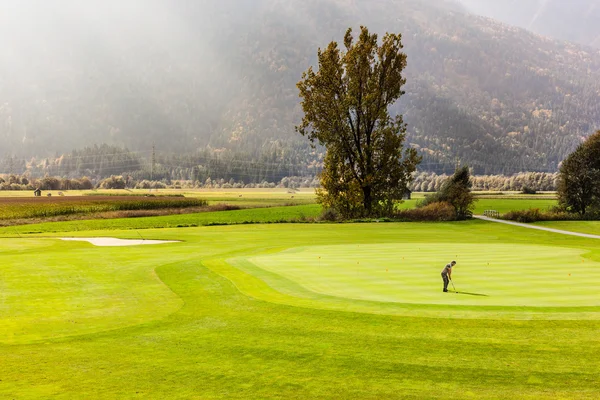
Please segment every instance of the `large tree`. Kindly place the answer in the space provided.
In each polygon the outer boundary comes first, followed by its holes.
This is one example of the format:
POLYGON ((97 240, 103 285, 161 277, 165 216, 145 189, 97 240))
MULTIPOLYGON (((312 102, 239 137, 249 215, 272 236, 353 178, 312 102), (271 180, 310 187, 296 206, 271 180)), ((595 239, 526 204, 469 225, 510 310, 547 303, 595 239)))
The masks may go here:
POLYGON ((401 200, 407 190, 420 159, 415 149, 404 149, 406 126, 401 115, 391 117, 387 108, 404 94, 401 87, 406 83, 403 73, 408 58, 402 51, 401 34, 386 34, 380 46, 377 34, 370 34, 366 27, 362 27, 356 43, 349 28, 344 39, 344 50, 340 50, 336 42, 331 42, 325 50, 318 49, 318 72, 309 67, 298 84, 304 116, 298 131, 309 138, 313 144, 317 142, 327 149, 321 179, 322 190, 317 193, 320 203, 327 207, 334 208, 345 217, 378 216, 392 214, 395 201, 401 200))
POLYGON ((567 210, 585 216, 592 211, 597 214, 600 212, 600 130, 592 135, 564 160, 560 168, 558 184, 558 195, 560 205, 567 210))

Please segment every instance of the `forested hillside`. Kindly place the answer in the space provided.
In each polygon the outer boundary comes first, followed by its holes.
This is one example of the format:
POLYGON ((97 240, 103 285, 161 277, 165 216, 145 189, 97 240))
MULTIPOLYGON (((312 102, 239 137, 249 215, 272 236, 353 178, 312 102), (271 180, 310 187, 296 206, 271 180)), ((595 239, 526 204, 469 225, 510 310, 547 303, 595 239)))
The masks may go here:
POLYGON ((104 143, 128 148, 148 158, 154 142, 158 154, 186 168, 203 167, 203 160, 212 160, 225 153, 233 161, 238 153, 247 165, 282 163, 297 171, 316 165, 319 157, 293 129, 301 117, 296 85, 303 71, 315 62, 317 49, 332 40, 341 41, 346 28, 367 25, 372 32, 402 32, 408 59, 406 94, 394 111, 405 113, 410 142, 425 155, 421 169, 449 173, 458 159, 475 167, 475 173, 510 173, 529 170, 551 171, 582 139, 600 126, 600 53, 571 44, 558 42, 465 13, 459 4, 442 0, 237 0, 233 2, 181 0, 80 1, 40 2, 26 0, 0 5, 0 141, 0 157, 10 157, 10 165, 22 165, 34 155, 37 159, 104 143))
POLYGON ((466 6, 469 11, 493 18, 517 26, 522 27, 543 35, 595 47, 600 49, 600 0, 459 0, 466 6))

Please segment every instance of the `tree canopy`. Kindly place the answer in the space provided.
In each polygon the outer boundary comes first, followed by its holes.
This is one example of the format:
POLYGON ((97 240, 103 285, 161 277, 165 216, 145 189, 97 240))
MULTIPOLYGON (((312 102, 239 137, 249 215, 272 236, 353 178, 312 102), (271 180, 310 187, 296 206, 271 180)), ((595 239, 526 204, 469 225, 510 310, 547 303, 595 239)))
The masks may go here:
POLYGON ((559 204, 568 211, 577 213, 581 216, 585 216, 592 212, 598 214, 600 211, 600 130, 592 135, 564 160, 560 168, 558 187, 559 204))
POLYGON ((319 201, 326 207, 334 208, 345 217, 354 217, 390 215, 393 211, 394 203, 405 195, 420 158, 414 149, 404 149, 406 126, 401 115, 391 116, 387 108, 403 95, 402 87, 406 81, 403 76, 403 71, 407 64, 407 57, 402 51, 401 35, 387 33, 379 46, 377 34, 371 34, 366 27, 361 27, 361 32, 355 43, 351 28, 347 30, 344 40, 344 50, 340 50, 336 42, 331 42, 325 50, 318 49, 318 72, 310 68, 302 75, 302 80, 298 83, 304 116, 297 130, 314 144, 318 143, 326 148, 323 171, 321 177, 322 190, 318 192, 319 201))

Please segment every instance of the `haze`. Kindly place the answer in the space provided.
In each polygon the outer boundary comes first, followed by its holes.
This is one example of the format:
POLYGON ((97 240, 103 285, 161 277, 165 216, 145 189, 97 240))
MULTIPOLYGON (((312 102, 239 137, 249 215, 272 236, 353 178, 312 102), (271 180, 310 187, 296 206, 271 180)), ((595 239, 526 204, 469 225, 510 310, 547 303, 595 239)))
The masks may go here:
MULTIPOLYGON (((57 156, 84 147, 102 143, 148 152, 154 143, 159 151, 182 153, 226 148, 251 158, 268 157, 276 162, 285 151, 299 154, 310 164, 308 143, 293 130, 301 117, 296 84, 305 70, 315 62, 317 49, 333 40, 341 41, 346 28, 367 25, 373 32, 401 31, 408 56, 406 95, 393 111, 404 113, 409 126, 409 142, 425 154, 427 168, 450 170, 457 156, 486 172, 517 172, 524 169, 554 171, 561 159, 600 124, 599 101, 600 53, 590 47, 556 41, 466 13, 467 8, 485 15, 493 12, 501 19, 500 2, 477 2, 441 0, 373 0, 368 2, 352 0, 292 0, 222 1, 213 0, 41 1, 1 0, 0 5, 0 135, 3 142, 0 157, 12 157, 22 162, 31 157, 57 156), (489 167, 490 152, 501 162, 489 167)), ((535 8, 522 6, 523 20, 530 19, 535 8)), ((597 0, 588 0, 588 11, 593 14, 597 0)))

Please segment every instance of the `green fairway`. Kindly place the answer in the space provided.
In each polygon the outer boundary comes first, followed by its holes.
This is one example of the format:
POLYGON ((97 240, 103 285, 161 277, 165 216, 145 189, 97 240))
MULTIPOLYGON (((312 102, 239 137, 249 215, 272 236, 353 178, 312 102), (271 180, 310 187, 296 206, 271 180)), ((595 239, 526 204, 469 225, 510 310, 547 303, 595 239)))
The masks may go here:
POLYGON ((583 256, 588 250, 534 245, 494 244, 413 243, 407 244, 392 244, 320 246, 291 249, 277 254, 250 258, 251 262, 259 267, 282 276, 313 292, 352 299, 400 303, 545 307, 572 306, 600 306, 600 296, 596 296, 597 284, 600 280, 600 264, 590 261, 585 265, 583 256), (440 291, 440 269, 450 256, 460 263, 454 270, 457 290, 464 295, 450 296, 440 291))
POLYGON ((0 336, 5 343, 29 341, 51 337, 69 336, 124 327, 162 318, 181 307, 183 301, 162 283, 154 272, 154 257, 147 254, 144 248, 136 247, 125 253, 118 247, 99 248, 85 243, 74 244, 55 240, 34 239, 25 242, 12 240, 0 248, 0 257, 6 261, 18 255, 18 263, 4 262, 0 274, 0 336))
POLYGON ((58 232, 59 228, 38 226, 45 237, 33 234, 3 240, 0 252, 0 398, 91 398, 362 399, 407 398, 550 399, 561 398, 596 399, 600 394, 596 376, 600 376, 600 322, 599 277, 600 241, 480 221, 456 223, 282 224, 145 229, 144 238, 182 241, 178 243, 132 247, 97 247, 85 242, 62 242, 61 236, 100 236, 141 239, 134 230, 58 232), (441 268, 452 259, 459 261, 454 274, 456 288, 464 294, 442 293, 441 268))

